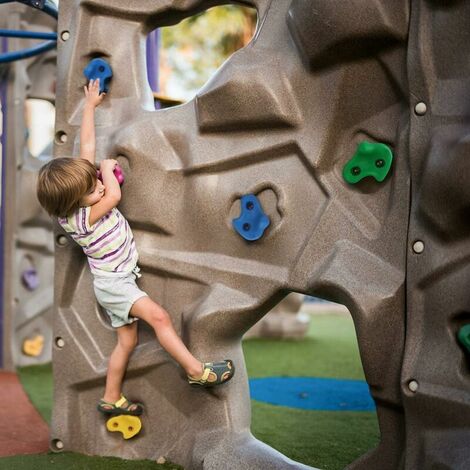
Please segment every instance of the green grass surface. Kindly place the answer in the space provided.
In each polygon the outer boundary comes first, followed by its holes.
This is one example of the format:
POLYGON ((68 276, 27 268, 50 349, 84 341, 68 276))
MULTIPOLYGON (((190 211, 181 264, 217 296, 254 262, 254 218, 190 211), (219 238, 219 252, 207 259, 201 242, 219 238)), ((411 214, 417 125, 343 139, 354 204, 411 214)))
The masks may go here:
POLYGON ((337 470, 342 469, 377 443, 378 439, 378 429, 375 413, 367 412, 347 412, 341 411, 333 412, 305 410, 274 406, 263 403, 252 401, 252 431, 256 438, 268 444, 292 459, 314 467, 326 470, 337 470))
MULTIPOLYGON (((252 432, 259 439, 293 459, 324 470, 340 470, 378 443, 379 432, 375 412, 315 411, 294 409, 252 401, 252 432)), ((336 316, 313 316, 308 337, 301 341, 256 339, 244 341, 243 345, 249 377, 291 376, 322 377, 364 379, 353 324, 350 317, 336 316)), ((0 469, 17 470, 41 469, 45 470, 61 468, 75 470, 167 469, 179 468, 172 464, 160 465, 150 461, 127 461, 111 458, 88 457, 66 452, 61 454, 46 454, 0 458, 0 469)), ((20 379, 32 401, 46 421, 50 422, 52 403, 52 369, 50 365, 20 368, 19 373, 20 379)))
POLYGON ((249 377, 296 376, 360 379, 365 380, 359 355, 353 322, 350 317, 325 315, 326 316, 313 316, 307 337, 301 341, 289 340, 252 339, 243 342, 243 348, 246 360, 249 377))
MULTIPOLYGON (((252 433, 259 439, 293 459, 312 466, 326 470, 340 470, 371 448, 378 444, 379 430, 375 412, 316 411, 295 409, 252 401, 252 433)), ((349 316, 328 316, 313 316, 307 338, 301 341, 284 340, 252 339, 243 342, 243 347, 250 378, 279 376, 348 378, 353 379, 364 379, 353 322, 349 316)))
POLYGON ((44 364, 46 365, 31 366, 19 368, 17 372, 20 380, 24 388, 30 399, 43 418, 49 424, 51 420, 52 408, 53 387, 52 364, 44 364))
POLYGON ((18 456, 4 458, 0 458, 0 468, 7 470, 41 470, 45 469, 68 470, 170 470, 179 470, 183 467, 173 464, 162 464, 160 465, 148 460, 126 460, 110 457, 94 457, 68 452, 64 452, 59 454, 50 453, 18 456))

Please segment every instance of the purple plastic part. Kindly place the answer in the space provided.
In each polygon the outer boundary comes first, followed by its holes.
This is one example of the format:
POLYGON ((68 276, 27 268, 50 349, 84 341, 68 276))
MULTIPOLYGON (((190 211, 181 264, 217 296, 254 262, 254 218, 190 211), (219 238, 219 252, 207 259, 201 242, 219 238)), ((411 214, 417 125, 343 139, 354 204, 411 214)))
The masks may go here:
MULTIPOLYGON (((122 169, 119 165, 116 165, 116 166, 113 172, 119 184, 122 185, 124 182, 124 175, 122 169)), ((102 180, 103 182, 101 172, 99 169, 97 172, 98 176, 98 180, 99 178, 101 182, 102 180)))
MULTIPOLYGON (((159 29, 153 31, 147 36, 146 49, 147 75, 148 81, 151 88, 153 92, 159 92, 159 53, 160 31, 159 29)), ((159 102, 155 100, 155 108, 158 109, 160 108, 159 102)))
POLYGON ((23 271, 22 276, 23 285, 29 290, 32 291, 38 288, 39 286, 39 279, 37 271, 33 268, 30 268, 23 271))

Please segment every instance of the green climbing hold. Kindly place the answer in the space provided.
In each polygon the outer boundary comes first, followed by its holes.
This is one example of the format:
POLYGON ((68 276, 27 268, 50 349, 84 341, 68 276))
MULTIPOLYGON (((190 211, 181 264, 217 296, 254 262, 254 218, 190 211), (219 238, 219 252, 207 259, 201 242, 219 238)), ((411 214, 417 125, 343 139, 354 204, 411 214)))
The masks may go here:
POLYGON ((458 333, 458 339, 461 344, 464 348, 466 348, 467 352, 470 353, 470 324, 468 324, 460 328, 460 329, 458 333))
POLYGON ((388 174, 392 164, 393 156, 391 149, 386 145, 382 143, 375 143, 364 141, 359 143, 356 152, 353 156, 343 168, 343 177, 345 181, 351 184, 356 184, 364 178, 368 176, 374 177, 378 182, 382 182, 388 174))

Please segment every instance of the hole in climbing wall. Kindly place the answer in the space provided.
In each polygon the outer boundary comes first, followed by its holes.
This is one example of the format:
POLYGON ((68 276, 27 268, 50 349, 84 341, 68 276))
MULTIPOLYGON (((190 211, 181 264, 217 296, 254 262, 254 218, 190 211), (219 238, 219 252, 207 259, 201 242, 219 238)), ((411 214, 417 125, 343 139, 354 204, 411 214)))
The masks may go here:
POLYGON ((379 443, 379 432, 376 412, 362 368, 354 324, 348 309, 342 305, 292 292, 247 332, 242 343, 249 377, 252 414, 251 430, 255 437, 296 461, 318 468, 343 468, 379 443))
POLYGON ((215 73, 222 63, 238 50, 250 42, 255 33, 257 20, 257 11, 253 8, 236 5, 228 5, 215 7, 185 19, 176 25, 160 28, 154 31, 148 36, 147 49, 148 78, 151 89, 155 92, 157 108, 168 107, 183 103, 193 98, 197 92, 215 73))
POLYGON ((47 100, 39 99, 27 99, 25 102, 26 139, 29 152, 33 157, 37 157, 41 159, 46 158, 52 158, 54 136, 55 106, 47 100))

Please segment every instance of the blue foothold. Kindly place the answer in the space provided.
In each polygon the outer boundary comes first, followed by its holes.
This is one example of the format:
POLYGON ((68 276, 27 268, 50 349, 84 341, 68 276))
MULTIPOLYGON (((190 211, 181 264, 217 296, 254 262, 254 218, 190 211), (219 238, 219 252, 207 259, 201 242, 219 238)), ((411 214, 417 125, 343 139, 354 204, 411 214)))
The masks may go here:
POLYGON ((241 196, 241 212, 240 216, 232 221, 232 225, 238 234, 248 241, 256 241, 262 237, 266 229, 270 224, 270 219, 264 212, 260 203, 260 202, 256 196, 252 194, 241 196))
POLYGON ((108 92, 109 84, 111 80, 113 74, 110 65, 103 59, 99 58, 95 58, 88 63, 83 72, 88 81, 100 78, 100 86, 99 93, 108 92))

